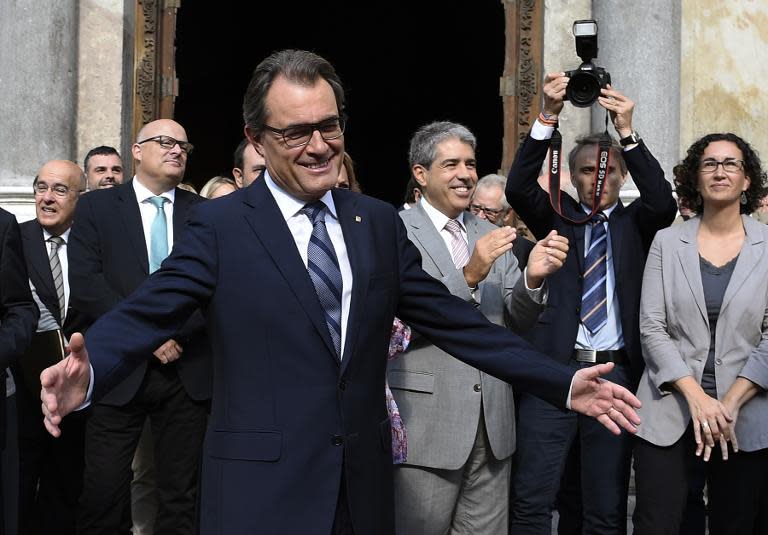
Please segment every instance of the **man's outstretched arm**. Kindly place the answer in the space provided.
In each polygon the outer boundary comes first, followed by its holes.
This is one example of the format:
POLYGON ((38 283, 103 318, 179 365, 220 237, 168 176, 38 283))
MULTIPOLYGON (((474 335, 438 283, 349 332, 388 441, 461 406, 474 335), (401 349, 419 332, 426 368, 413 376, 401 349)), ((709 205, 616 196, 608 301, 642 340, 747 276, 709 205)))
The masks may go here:
POLYGON ((635 410, 641 406, 640 400, 624 387, 600 378, 613 370, 614 363, 606 363, 579 370, 574 376, 571 387, 569 409, 594 418, 616 435, 620 434, 620 427, 632 433, 636 433, 636 426, 640 424, 640 419, 635 410))

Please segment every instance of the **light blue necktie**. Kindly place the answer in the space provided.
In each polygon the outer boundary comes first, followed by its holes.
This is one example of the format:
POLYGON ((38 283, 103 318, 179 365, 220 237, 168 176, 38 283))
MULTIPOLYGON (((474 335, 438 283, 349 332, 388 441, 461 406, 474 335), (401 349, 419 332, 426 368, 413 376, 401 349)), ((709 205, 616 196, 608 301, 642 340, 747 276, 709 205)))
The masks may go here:
POLYGON ((605 227, 606 216, 601 212, 592 217, 591 237, 590 244, 585 260, 585 269, 583 277, 583 291, 581 311, 581 321, 589 331, 594 334, 607 323, 607 294, 606 290, 607 270, 607 233, 605 227))
POLYGON ((308 246, 308 271, 325 314, 325 319, 337 356, 341 357, 341 318, 342 278, 336 254, 325 224, 326 205, 321 201, 317 201, 304 206, 303 211, 312 223, 313 229, 308 246))
POLYGON ((157 211, 151 225, 150 234, 150 243, 149 272, 152 273, 158 269, 163 261, 168 255, 168 246, 167 223, 163 205, 170 200, 161 196, 155 196, 148 199, 155 207, 157 211))

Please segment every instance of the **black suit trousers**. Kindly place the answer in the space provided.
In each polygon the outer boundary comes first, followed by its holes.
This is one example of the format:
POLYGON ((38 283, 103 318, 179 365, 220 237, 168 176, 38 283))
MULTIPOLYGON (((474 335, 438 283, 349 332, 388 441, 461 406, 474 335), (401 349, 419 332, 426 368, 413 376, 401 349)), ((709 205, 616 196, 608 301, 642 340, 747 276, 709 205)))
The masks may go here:
POLYGON ((142 384, 133 400, 124 406, 94 405, 86 429, 86 466, 78 522, 78 534, 130 534, 130 483, 132 479, 131 464, 146 418, 150 421, 154 446, 155 471, 159 506, 155 526, 155 533, 189 535, 197 532, 196 507, 201 449, 207 421, 209 403, 192 400, 184 389, 173 364, 166 365, 153 361, 148 367, 142 384))
POLYGON ((686 504, 690 478, 703 463, 707 475, 709 530, 710 535, 739 535, 761 533, 762 529, 756 525, 760 504, 760 497, 768 485, 768 449, 751 452, 729 452, 729 460, 723 461, 719 446, 715 447, 707 464, 695 454, 695 443, 691 425, 673 446, 660 447, 638 438, 634 451, 637 500, 633 520, 636 535, 678 535, 686 504))
POLYGON ((16 398, 19 460, 18 523, 19 534, 30 535, 55 533, 65 535, 75 533, 77 503, 81 493, 84 464, 84 442, 85 424, 89 410, 72 413, 64 418, 61 425, 62 435, 58 438, 53 437, 45 430, 40 404, 39 394, 34 395, 28 391, 23 380, 17 380, 16 385, 16 398))

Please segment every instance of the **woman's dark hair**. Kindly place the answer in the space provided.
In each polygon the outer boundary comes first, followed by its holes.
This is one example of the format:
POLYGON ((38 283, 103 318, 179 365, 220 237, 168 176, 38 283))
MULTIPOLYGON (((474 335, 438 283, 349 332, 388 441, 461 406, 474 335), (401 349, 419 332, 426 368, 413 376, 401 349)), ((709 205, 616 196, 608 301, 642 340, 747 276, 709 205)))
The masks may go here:
POLYGON ((747 203, 740 206, 741 213, 753 213, 757 208, 760 201, 768 192, 765 185, 766 179, 766 172, 762 169, 760 159, 756 151, 742 138, 732 133, 713 133, 704 136, 691 145, 684 160, 673 169, 675 180, 676 192, 681 203, 697 213, 701 213, 702 209, 701 202, 697 186, 702 155, 707 146, 711 143, 718 141, 728 141, 734 143, 742 152, 744 164, 744 173, 750 180, 750 185, 745 192, 747 203))

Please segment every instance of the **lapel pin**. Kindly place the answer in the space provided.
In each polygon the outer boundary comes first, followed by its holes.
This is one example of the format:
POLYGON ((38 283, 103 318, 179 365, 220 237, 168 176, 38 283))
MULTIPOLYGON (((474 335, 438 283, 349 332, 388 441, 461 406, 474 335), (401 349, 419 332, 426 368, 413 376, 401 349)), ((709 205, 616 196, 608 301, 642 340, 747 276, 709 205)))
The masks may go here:
POLYGON ((362 220, 361 216, 357 215, 355 217, 355 221, 359 223, 359 222, 363 221, 362 220))

